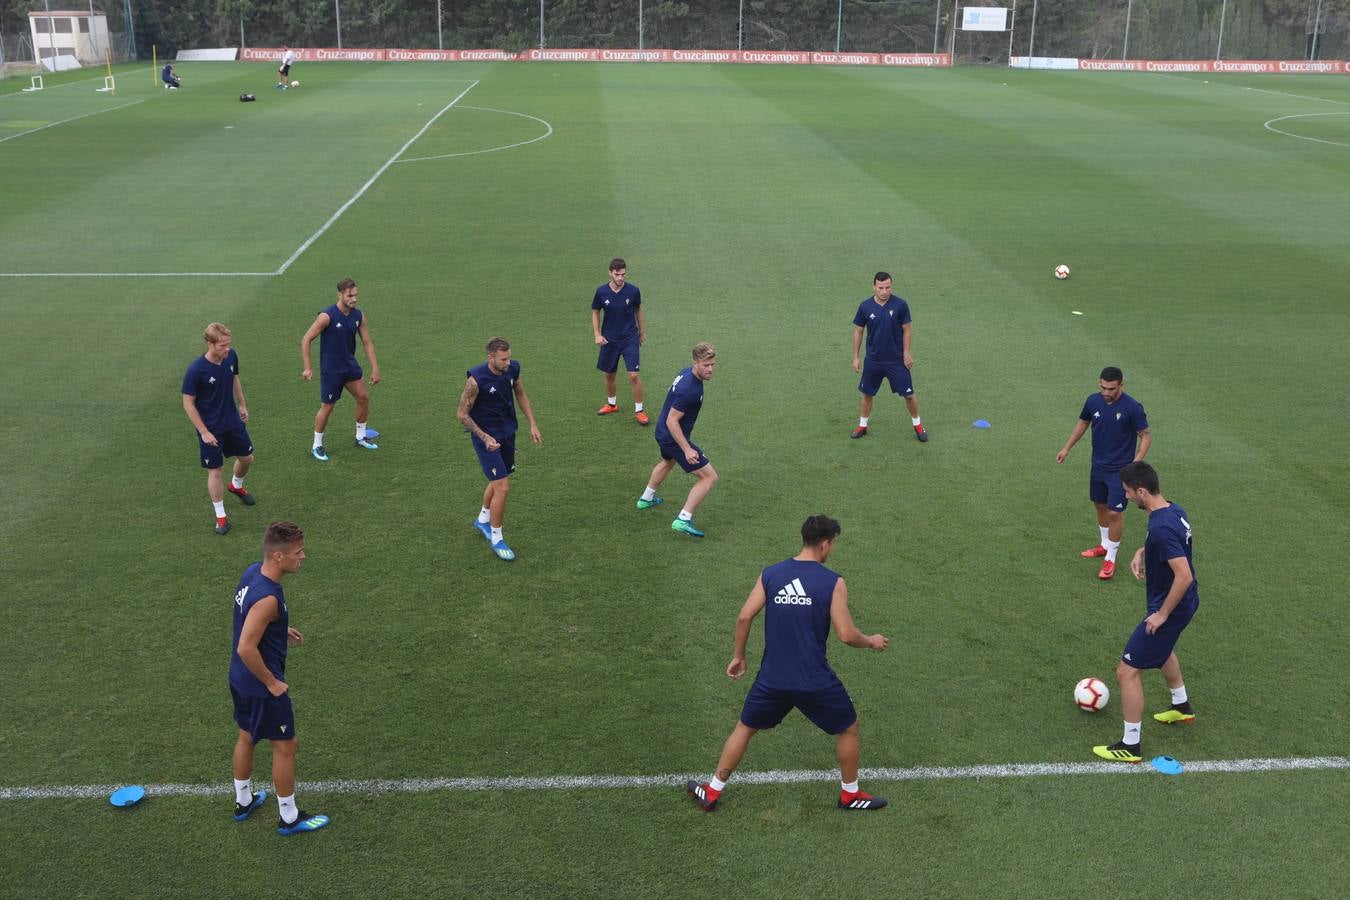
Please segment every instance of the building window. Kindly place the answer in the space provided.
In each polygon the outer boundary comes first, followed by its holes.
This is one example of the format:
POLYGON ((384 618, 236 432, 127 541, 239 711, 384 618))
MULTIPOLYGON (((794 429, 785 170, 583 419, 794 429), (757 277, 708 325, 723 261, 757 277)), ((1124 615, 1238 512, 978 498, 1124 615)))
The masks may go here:
POLYGON ((73 20, 68 17, 53 17, 54 25, 54 31, 57 33, 68 34, 73 32, 73 20))
POLYGON ((80 33, 85 34, 90 33, 90 21, 88 17, 82 17, 78 19, 80 33))

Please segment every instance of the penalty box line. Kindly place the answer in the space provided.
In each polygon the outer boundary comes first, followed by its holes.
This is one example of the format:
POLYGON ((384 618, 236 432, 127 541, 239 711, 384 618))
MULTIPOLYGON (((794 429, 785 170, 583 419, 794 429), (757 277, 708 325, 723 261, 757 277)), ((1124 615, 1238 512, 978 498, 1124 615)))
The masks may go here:
MULTIPOLYGON (((676 787, 703 775, 671 774, 666 775, 471 777, 414 779, 326 780, 299 783, 298 788, 306 793, 359 795, 446 792, 481 792, 676 787)), ((871 781, 932 781, 936 780, 1142 774, 1154 771, 1149 766, 1102 762, 1077 763, 1032 763, 947 767, 865 768, 860 771, 861 778, 871 781)), ((1247 773, 1350 769, 1350 758, 1329 756, 1299 758, 1266 758, 1185 762, 1186 773, 1247 773)), ((0 788, 0 801, 29 800, 88 799, 108 797, 119 784, 0 788)), ((778 770, 736 773, 736 784, 773 785, 834 781, 839 771, 833 770, 778 770)), ((231 784, 158 784, 144 786, 148 796, 175 797, 214 797, 231 793, 231 784)))

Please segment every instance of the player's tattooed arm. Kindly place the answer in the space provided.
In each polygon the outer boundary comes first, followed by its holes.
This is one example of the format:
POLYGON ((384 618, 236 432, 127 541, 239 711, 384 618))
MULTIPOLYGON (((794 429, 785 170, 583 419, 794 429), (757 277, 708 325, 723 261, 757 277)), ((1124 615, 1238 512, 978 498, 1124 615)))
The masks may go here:
POLYGON ((491 438, 484 430, 480 428, 470 415, 470 411, 476 400, 478 393, 478 386, 476 380, 470 376, 467 380, 458 402, 457 417, 464 428, 486 443, 491 438))

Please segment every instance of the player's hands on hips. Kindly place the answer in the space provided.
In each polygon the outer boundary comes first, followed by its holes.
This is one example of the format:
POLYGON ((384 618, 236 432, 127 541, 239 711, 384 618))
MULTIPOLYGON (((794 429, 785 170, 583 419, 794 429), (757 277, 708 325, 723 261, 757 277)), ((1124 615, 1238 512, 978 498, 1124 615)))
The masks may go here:
POLYGON ((877 634, 869 636, 869 642, 872 649, 880 651, 887 649, 889 642, 888 638, 881 634, 877 634))
POLYGON ((305 368, 301 374, 302 379, 306 381, 311 381, 313 373, 311 368, 305 368))
POLYGON ((268 686, 269 693, 274 697, 279 697, 288 692, 288 685, 285 681, 276 680, 274 683, 268 686))
POLYGON ((904 364, 907 368, 912 368, 914 364, 914 360, 912 356, 909 352, 904 352, 903 356, 903 360, 904 364))
POLYGON ((599 333, 595 333, 595 343, 600 346, 604 346, 608 343, 607 339, 599 333))
POLYGON ((699 460, 699 452, 691 447, 685 451, 685 460, 691 465, 696 465, 699 460))
POLYGON ((304 639, 302 634, 295 627, 288 627, 287 631, 288 641, 291 645, 297 645, 302 644, 304 639))
POLYGON ((501 447, 500 442, 498 441, 490 435, 488 435, 483 442, 488 451, 496 451, 501 447))
POLYGON ((199 435, 203 443, 209 446, 218 446, 218 439, 208 430, 204 430, 199 433, 199 435))
POLYGON ((1145 568, 1143 556, 1145 549, 1141 547, 1137 550, 1132 559, 1130 565, 1130 570, 1137 580, 1143 580, 1145 577, 1145 568))
POLYGON ((729 664, 726 671, 728 676, 733 679, 736 679, 743 675, 747 670, 746 660, 742 657, 735 657, 729 664))
POLYGON ((381 375, 379 370, 377 367, 372 369, 370 377, 370 384, 373 386, 377 384, 381 381, 381 375))
POLYGON ((237 408, 241 422, 247 422, 249 418, 249 414, 246 405, 240 404, 237 408))
POLYGON ((860 357, 854 355, 852 362, 852 366, 855 373, 860 373, 862 368, 861 361, 860 357))
POLYGON ((1145 629, 1147 634, 1152 635, 1167 621, 1168 616, 1160 611, 1148 616, 1145 620, 1145 629))

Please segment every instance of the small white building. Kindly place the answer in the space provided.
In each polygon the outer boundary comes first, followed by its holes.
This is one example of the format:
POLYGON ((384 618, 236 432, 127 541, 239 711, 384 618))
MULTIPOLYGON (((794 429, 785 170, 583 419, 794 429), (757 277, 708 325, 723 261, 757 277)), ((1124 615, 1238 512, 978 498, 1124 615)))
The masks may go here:
POLYGON ((37 61, 50 72, 88 65, 102 64, 111 47, 105 15, 99 12, 46 10, 29 12, 31 38, 37 61))

